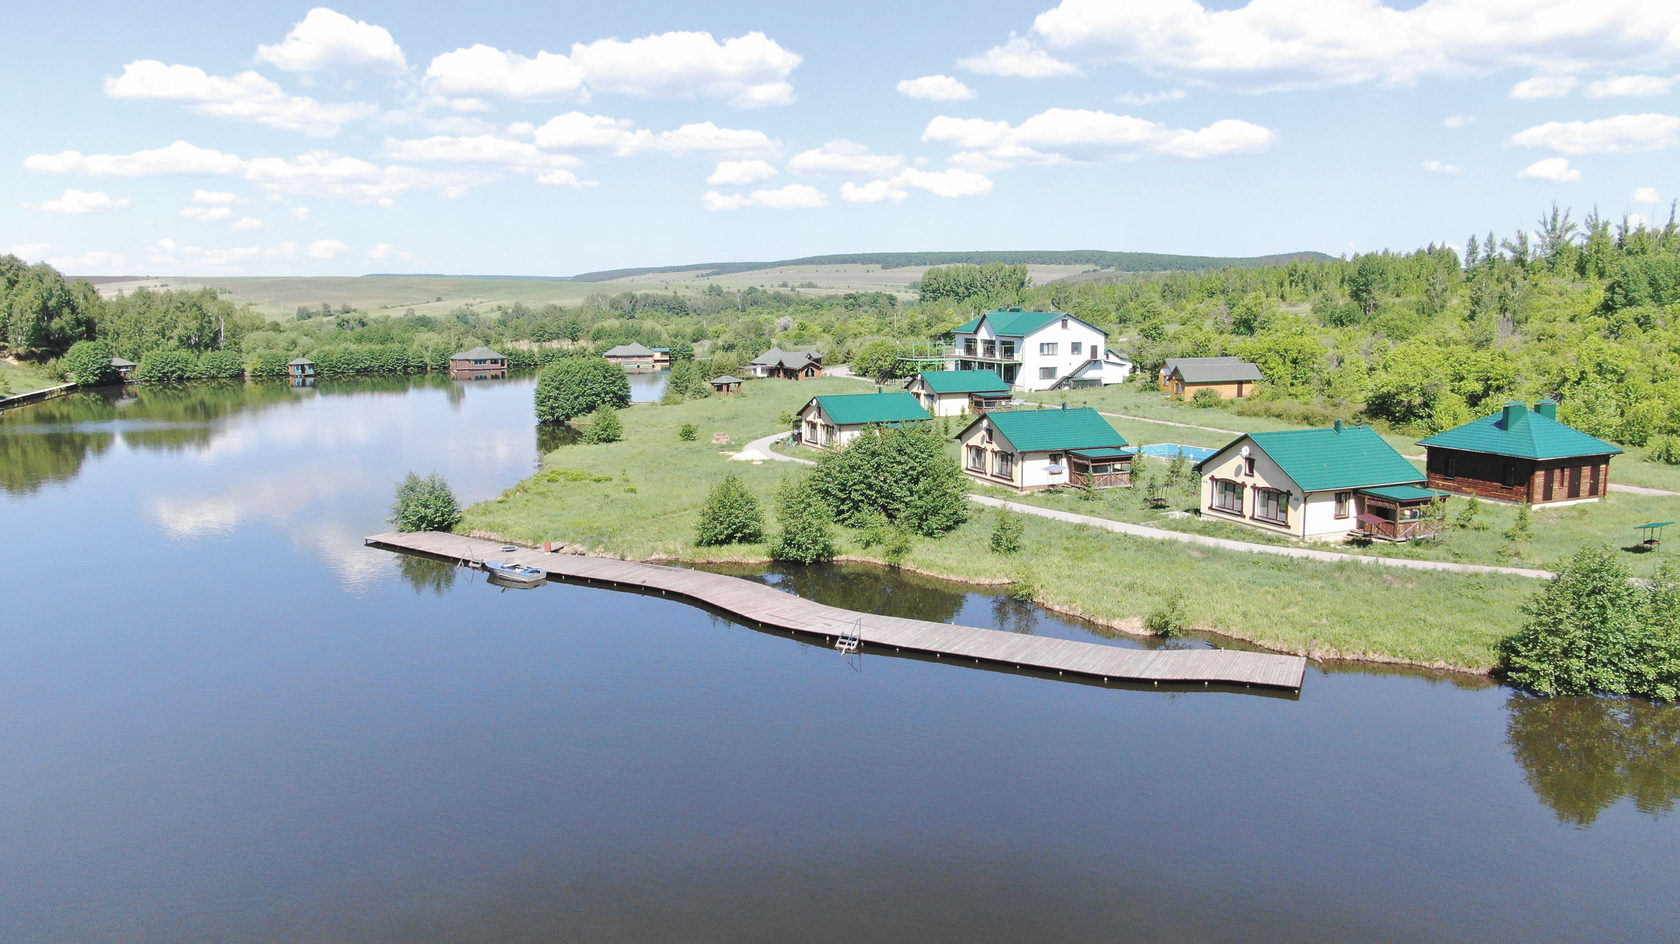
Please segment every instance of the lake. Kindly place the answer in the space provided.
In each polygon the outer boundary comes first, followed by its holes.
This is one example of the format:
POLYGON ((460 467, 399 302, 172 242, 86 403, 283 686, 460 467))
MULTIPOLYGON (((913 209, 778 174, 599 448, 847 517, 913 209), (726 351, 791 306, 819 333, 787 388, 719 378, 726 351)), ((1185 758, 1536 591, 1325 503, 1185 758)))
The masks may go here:
MULTIPOLYGON (((361 536, 382 531, 395 484, 407 470, 444 473, 465 502, 491 497, 537 468, 540 446, 567 447, 534 426, 530 378, 476 383, 425 377, 326 381, 306 391, 275 383, 137 387, 71 397, 0 415, 0 876, 0 940, 25 942, 336 941, 910 941, 1037 940, 1317 942, 1669 940, 1680 917, 1680 710, 1637 702, 1527 699, 1480 679, 1378 668, 1312 667, 1299 698, 1125 690, 869 654, 860 658, 740 625, 669 599, 566 585, 503 592, 472 572, 362 547, 361 536)), ((866 568, 750 569, 749 576, 840 605, 1121 645, 1143 645, 983 591, 866 568)))

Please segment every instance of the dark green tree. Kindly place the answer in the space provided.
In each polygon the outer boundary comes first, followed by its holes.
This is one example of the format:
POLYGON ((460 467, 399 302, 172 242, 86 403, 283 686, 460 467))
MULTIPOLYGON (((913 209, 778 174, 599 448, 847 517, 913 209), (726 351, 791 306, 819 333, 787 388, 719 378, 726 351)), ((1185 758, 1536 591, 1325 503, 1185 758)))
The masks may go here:
POLYGON ((623 426, 614 409, 603 404, 590 414, 590 422, 582 435, 583 442, 594 444, 603 444, 616 442, 623 438, 623 426))
POLYGON ((832 559, 838 552, 827 509, 811 488, 811 475, 804 475, 784 481, 777 493, 779 531, 770 547, 770 555, 774 560, 810 564, 832 559))
POLYGON ((757 542, 764 537, 764 516, 758 500, 736 475, 730 474, 710 490, 701 509, 694 542, 699 546, 710 546, 757 542))
POLYGON ((878 340, 865 345, 851 360, 851 367, 857 376, 877 380, 885 380, 893 377, 897 374, 899 362, 897 346, 892 342, 887 340, 878 340))
POLYGON ((389 523, 402 532, 427 531, 451 531, 460 521, 462 516, 458 503, 447 482, 440 473, 432 473, 423 478, 411 470, 398 486, 389 523))
POLYGON ((601 357, 566 357, 539 372, 535 393, 536 415, 539 422, 548 423, 566 422, 592 412, 600 407, 624 408, 630 405, 630 390, 627 376, 623 369, 601 357))
POLYGON ((1600 546, 1579 549, 1556 578, 1522 607, 1525 621, 1520 630, 1497 644, 1501 672, 1511 685, 1543 695, 1625 694, 1634 690, 1641 675, 1642 609, 1639 593, 1630 582, 1630 573, 1608 548, 1600 546))
POLYGON ((112 357, 109 346, 102 341, 78 341, 70 347, 63 360, 63 367, 67 376, 73 382, 85 387, 106 385, 117 381, 117 373, 110 363, 112 357))
POLYGON ((952 530, 968 518, 965 479, 956 463, 945 453, 943 441, 936 429, 926 424, 870 428, 843 448, 823 454, 811 478, 811 489, 838 522, 851 527, 867 527, 880 517, 922 536, 936 536, 952 530))

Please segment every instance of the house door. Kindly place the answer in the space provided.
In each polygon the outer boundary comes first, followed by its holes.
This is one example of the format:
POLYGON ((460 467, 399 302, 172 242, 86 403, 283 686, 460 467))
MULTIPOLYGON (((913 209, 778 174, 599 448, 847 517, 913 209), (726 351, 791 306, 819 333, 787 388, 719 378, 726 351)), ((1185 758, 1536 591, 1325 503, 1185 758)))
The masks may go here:
POLYGON ((1543 501, 1551 501, 1554 497, 1554 483, 1556 470, 1552 469, 1546 469, 1544 473, 1543 501))
POLYGON ((1569 474, 1568 497, 1572 499, 1580 498, 1581 488, 1582 471, 1581 467, 1577 466, 1569 468, 1569 474))

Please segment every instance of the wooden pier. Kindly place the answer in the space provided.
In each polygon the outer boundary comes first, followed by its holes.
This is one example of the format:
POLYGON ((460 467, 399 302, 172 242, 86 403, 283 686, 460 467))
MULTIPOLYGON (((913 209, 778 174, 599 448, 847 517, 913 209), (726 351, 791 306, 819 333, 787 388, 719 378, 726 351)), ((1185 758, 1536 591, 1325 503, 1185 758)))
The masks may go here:
POLYGON ((386 533, 366 538, 368 545, 475 565, 487 559, 511 561, 544 570, 552 577, 683 597, 766 627, 848 643, 864 648, 1094 681, 1169 686, 1175 688, 1211 686, 1299 691, 1303 681, 1306 660, 1299 656, 1232 650, 1142 650, 950 624, 868 614, 820 604, 759 583, 725 575, 659 565, 530 549, 503 551, 504 545, 445 532, 386 533))

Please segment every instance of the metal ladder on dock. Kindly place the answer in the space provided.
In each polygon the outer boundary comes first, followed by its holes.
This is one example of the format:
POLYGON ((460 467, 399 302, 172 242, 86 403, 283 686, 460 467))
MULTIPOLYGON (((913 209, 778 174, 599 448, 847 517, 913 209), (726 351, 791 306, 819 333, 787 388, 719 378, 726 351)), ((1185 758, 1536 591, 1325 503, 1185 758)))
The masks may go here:
POLYGON ((834 648, 842 653, 848 655, 858 652, 861 645, 861 629, 862 619, 860 616, 851 628, 840 633, 835 639, 834 648))

